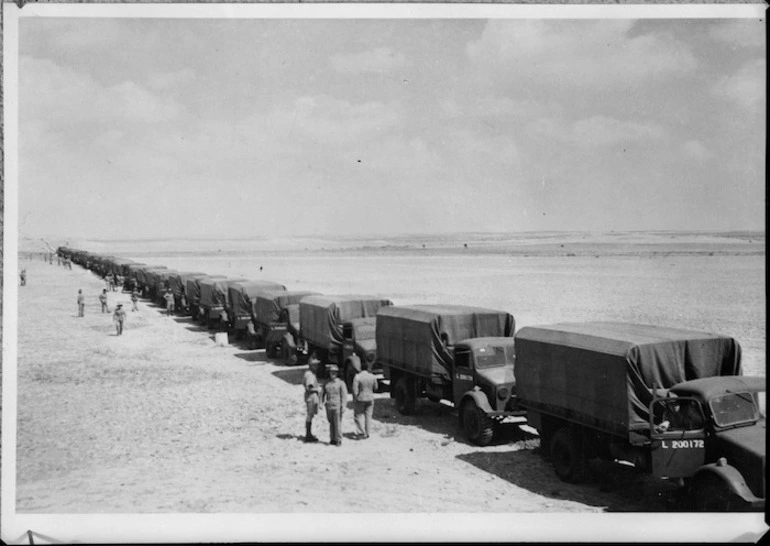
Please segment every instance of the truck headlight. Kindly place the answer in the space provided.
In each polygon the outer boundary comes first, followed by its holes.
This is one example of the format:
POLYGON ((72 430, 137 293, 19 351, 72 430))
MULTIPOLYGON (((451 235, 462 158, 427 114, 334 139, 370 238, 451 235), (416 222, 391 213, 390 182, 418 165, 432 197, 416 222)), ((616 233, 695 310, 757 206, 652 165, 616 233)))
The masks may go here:
POLYGON ((367 362, 374 362, 375 358, 375 353, 373 352, 367 352, 365 356, 367 362))
POLYGON ((498 399, 503 400, 507 399, 509 395, 509 390, 506 388, 502 388, 498 390, 497 395, 498 399))

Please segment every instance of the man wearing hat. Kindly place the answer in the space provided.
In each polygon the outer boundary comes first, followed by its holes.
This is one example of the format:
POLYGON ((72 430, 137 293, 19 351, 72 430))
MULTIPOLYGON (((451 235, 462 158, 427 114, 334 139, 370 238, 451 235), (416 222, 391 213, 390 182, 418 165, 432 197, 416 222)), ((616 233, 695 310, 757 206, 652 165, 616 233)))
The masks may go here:
POLYGON ((316 373, 319 362, 317 359, 311 358, 308 368, 303 377, 303 385, 305 389, 304 398, 307 410, 306 421, 306 435, 304 439, 305 442, 317 442, 319 439, 312 434, 312 421, 314 417, 318 412, 319 408, 319 394, 320 390, 318 384, 316 373))
POLYGON ((123 331, 123 327, 126 316, 126 314, 122 307, 122 304, 118 303, 113 314, 113 320, 116 327, 117 335, 122 335, 123 331))
POLYGON ((163 297, 164 297, 166 304, 166 311, 168 316, 171 316, 174 310, 174 297, 171 289, 167 289, 163 297))
POLYGON ((330 424, 330 444, 340 446, 342 439, 341 423, 347 402, 348 393, 346 385, 338 376, 338 367, 334 364, 327 366, 327 371, 330 377, 329 381, 324 385, 323 394, 323 401, 325 405, 327 414, 327 418, 330 424))

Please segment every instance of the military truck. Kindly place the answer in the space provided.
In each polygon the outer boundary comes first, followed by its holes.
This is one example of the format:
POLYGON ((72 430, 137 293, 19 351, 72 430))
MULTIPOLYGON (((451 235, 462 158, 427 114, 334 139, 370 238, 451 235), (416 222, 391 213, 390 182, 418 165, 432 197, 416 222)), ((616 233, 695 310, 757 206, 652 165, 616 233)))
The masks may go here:
MULTIPOLYGON (((330 363, 342 365, 343 328, 345 324, 357 319, 375 316, 380 308, 394 305, 389 299, 367 295, 352 295, 320 295, 303 297, 299 303, 299 312, 300 332, 298 349, 310 357, 314 355, 322 364, 319 370, 321 376, 325 375, 325 364, 330 363)), ((345 376, 344 368, 339 371, 345 376)))
POLYGON ((197 272, 177 272, 168 277, 168 286, 171 290, 175 301, 175 308, 179 314, 187 314, 189 304, 189 300, 187 296, 186 289, 187 281, 191 279, 200 278, 207 276, 205 273, 197 272))
POLYGON ((137 288, 143 296, 152 298, 154 295, 155 277, 156 272, 168 269, 164 266, 144 266, 136 269, 136 274, 137 288))
POLYGON ((222 278, 205 277, 198 280, 198 285, 200 288, 200 296, 198 304, 199 308, 199 322, 211 328, 215 326, 221 326, 220 319, 222 312, 226 310, 228 306, 228 289, 232 284, 247 281, 247 279, 239 278, 234 279, 222 278))
POLYGON ((458 411, 460 422, 466 436, 472 442, 483 447, 491 442, 502 421, 510 417, 522 417, 525 413, 516 405, 514 371, 514 317, 507 312, 459 305, 414 305, 382 308, 377 313, 376 332, 377 358, 390 382, 390 391, 397 410, 404 415, 415 414, 418 399, 423 396, 434 402, 445 400, 451 402, 458 411))
POLYGON ((165 308, 165 296, 166 292, 170 287, 170 277, 180 274, 177 270, 166 269, 155 272, 153 275, 154 279, 153 296, 155 302, 164 306, 165 308))
POLYGON ((137 280, 137 271, 143 268, 150 267, 144 263, 133 263, 125 266, 124 287, 125 290, 131 291, 135 289, 139 290, 137 280))
POLYGON ((352 320, 343 324, 342 334, 343 338, 341 361, 343 373, 342 377, 350 390, 355 376, 361 369, 362 363, 367 362, 371 365, 370 371, 380 379, 384 378, 382 368, 378 363, 376 357, 376 317, 367 317, 352 320), (355 354, 358 358, 352 358, 355 354))
POLYGON ((252 316, 254 321, 257 338, 257 347, 264 346, 267 358, 275 358, 279 356, 287 365, 294 365, 300 360, 297 353, 299 334, 299 303, 304 297, 321 294, 310 291, 270 291, 258 293, 252 301, 252 316))
POLYGON ((741 376, 740 345, 731 337, 664 327, 607 322, 577 323, 522 328, 516 335, 516 380, 519 402, 527 411, 528 424, 539 430, 542 452, 551 458, 556 474, 566 482, 580 482, 587 478, 587 461, 594 458, 628 462, 656 477, 668 479, 682 487, 693 508, 700 510, 733 510, 764 508, 765 420, 758 408, 759 393, 766 390, 764 378, 741 376))
POLYGON ((230 330, 236 337, 240 337, 246 331, 248 323, 252 319, 253 303, 258 295, 265 292, 277 292, 286 291, 286 287, 276 282, 265 280, 247 281, 234 283, 228 286, 228 306, 227 310, 229 326, 230 330))
POLYGON ((188 299, 188 303, 193 320, 200 322, 200 313, 201 281, 206 280, 224 280, 227 278, 222 275, 206 275, 202 277, 193 277, 187 280, 186 288, 186 292, 188 299))

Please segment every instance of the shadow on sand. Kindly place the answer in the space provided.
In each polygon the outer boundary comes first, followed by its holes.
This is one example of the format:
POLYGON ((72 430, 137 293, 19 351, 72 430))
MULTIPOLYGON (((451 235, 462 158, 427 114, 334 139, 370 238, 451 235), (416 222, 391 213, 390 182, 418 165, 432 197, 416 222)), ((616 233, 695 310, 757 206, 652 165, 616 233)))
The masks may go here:
POLYGON ((275 371, 271 373, 278 378, 292 385, 301 385, 304 374, 307 370, 307 366, 300 366, 298 367, 294 367, 283 370, 275 371))
POLYGON ((589 473, 585 483, 572 484, 561 481, 554 472, 551 463, 541 456, 538 449, 525 448, 513 451, 486 451, 482 450, 458 455, 459 459, 533 493, 558 500, 568 500, 596 507, 605 507, 606 512, 647 512, 678 511, 679 491, 666 484, 654 479, 636 468, 597 460, 589 462, 589 473))
POLYGON ((238 358, 247 362, 265 364, 268 362, 263 351, 251 351, 249 352, 239 353, 235 353, 234 356, 238 358))

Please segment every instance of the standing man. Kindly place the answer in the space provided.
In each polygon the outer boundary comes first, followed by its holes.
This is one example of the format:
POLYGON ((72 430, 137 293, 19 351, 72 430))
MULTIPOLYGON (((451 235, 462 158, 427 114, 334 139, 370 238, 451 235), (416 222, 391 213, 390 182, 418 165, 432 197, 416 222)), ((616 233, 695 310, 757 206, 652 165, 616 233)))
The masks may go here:
POLYGON ((138 311, 137 303, 138 301, 138 293, 135 287, 134 289, 133 287, 131 295, 132 307, 132 312, 134 311, 138 311))
POLYGON ((116 327, 117 335, 122 335, 124 323, 126 316, 125 312, 122 308, 122 304, 117 304, 116 308, 113 315, 113 320, 116 327))
POLYGON ((304 397, 307 412, 306 419, 306 435, 304 439, 305 442, 317 442, 319 439, 312 434, 312 420, 319 410, 319 387, 316 373, 318 361, 314 359, 309 362, 308 368, 303 377, 303 385, 305 390, 304 397))
POLYGON ((323 394, 323 401, 326 408, 327 418, 330 424, 330 444, 337 446, 341 445, 342 438, 341 423, 347 401, 348 392, 345 383, 337 376, 339 368, 335 365, 329 365, 327 368, 330 378, 328 382, 324 385, 323 394))
POLYGON ((371 372, 371 362, 365 361, 363 364, 363 368, 355 377, 353 381, 354 420, 358 437, 369 438, 373 413, 374 395, 378 385, 376 377, 371 372))
POLYGON ((99 300, 101 304, 101 309, 102 313, 109 312, 108 303, 108 299, 107 290, 103 289, 102 293, 99 296, 99 300))
POLYGON ((84 317, 85 298, 83 294, 82 293, 82 289, 79 289, 78 292, 77 302, 78 306, 78 317, 84 317))
POLYGON ((22 269, 22 270, 20 273, 20 282, 21 286, 25 286, 26 284, 26 269, 22 269))
POLYGON ((167 316, 171 316, 174 310, 174 297, 170 289, 167 289, 164 297, 166 305, 167 316))

